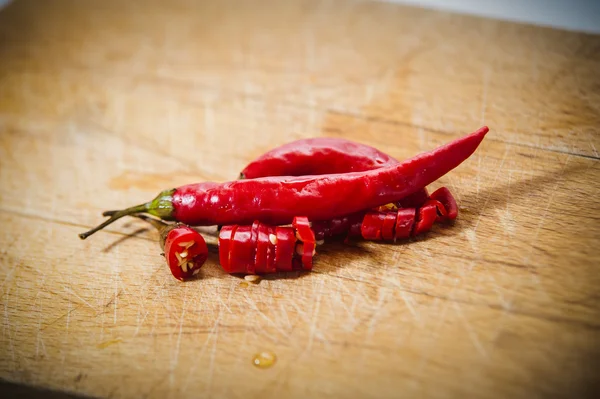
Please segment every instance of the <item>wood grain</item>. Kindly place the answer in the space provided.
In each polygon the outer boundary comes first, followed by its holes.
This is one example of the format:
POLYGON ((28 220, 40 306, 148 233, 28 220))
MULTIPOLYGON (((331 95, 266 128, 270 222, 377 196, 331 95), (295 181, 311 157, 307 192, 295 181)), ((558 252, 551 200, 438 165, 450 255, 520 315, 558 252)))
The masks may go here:
POLYGON ((599 358, 600 172, 600 37, 379 3, 346 1, 96 2, 18 0, 0 13, 0 237, 0 293, 3 309, 0 343, 0 379, 101 397, 511 397, 583 397, 594 391, 599 358), (76 234, 99 222, 101 210, 144 202, 162 189, 197 180, 233 180, 247 162, 271 147, 302 137, 343 137, 373 145, 403 159, 485 125, 492 131, 471 159, 433 185, 450 187, 462 208, 455 226, 440 226, 424 237, 394 245, 358 242, 323 246, 311 274, 276 275, 250 286, 220 270, 214 249, 198 280, 183 284, 173 279, 161 260, 156 234, 136 219, 121 222, 83 242, 76 234), (251 357, 262 350, 276 354, 277 362, 269 369, 254 368, 251 357))

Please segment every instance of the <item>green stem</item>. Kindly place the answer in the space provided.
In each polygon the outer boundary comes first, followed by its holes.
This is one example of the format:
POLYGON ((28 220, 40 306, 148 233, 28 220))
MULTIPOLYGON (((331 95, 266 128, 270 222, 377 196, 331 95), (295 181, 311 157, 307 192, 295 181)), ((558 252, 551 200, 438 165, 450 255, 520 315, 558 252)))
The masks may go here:
POLYGON ((96 232, 104 228, 119 219, 125 216, 141 213, 149 213, 158 217, 164 220, 173 220, 173 213, 174 209, 172 200, 175 189, 170 190, 166 190, 162 192, 150 202, 121 210, 105 212, 103 215, 110 216, 110 218, 96 227, 84 233, 79 234, 80 239, 85 239, 96 232))
POLYGON ((85 239, 96 232, 102 229, 111 224, 122 217, 142 212, 147 212, 149 207, 149 203, 146 203, 118 211, 115 211, 110 218, 101 224, 88 231, 84 233, 79 234, 80 239, 85 239))

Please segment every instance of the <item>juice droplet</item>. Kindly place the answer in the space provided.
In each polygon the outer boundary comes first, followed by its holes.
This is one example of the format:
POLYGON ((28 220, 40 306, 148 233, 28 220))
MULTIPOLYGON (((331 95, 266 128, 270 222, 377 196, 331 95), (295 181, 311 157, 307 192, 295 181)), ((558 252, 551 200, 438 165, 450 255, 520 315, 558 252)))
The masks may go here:
POLYGON ((245 288, 249 286, 249 283, 245 281, 243 281, 239 283, 240 287, 245 288))
POLYGON ((264 369, 273 366, 276 361, 276 357, 274 353, 268 352, 262 352, 255 355, 254 355, 253 359, 253 363, 256 367, 264 369))

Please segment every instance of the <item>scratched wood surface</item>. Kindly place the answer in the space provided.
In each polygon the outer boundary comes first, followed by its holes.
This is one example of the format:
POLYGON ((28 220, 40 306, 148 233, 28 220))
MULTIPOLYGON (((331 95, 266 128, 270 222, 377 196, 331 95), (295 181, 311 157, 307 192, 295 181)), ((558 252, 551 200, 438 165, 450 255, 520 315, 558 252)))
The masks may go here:
POLYGON ((593 391, 600 357, 600 223, 600 163, 600 37, 384 4, 348 1, 186 2, 95 2, 18 0, 0 13, 0 295, 2 304, 0 343, 0 379, 100 397, 276 397, 473 397, 484 398, 583 397, 593 391), (253 286, 220 271, 214 249, 198 280, 181 284, 172 278, 159 255, 157 235, 138 220, 123 221, 83 242, 76 235, 101 221, 100 211, 144 202, 163 189, 198 180, 233 180, 248 161, 274 146, 303 137, 343 137, 374 145, 401 160, 474 130, 485 123, 492 131, 472 158, 431 187, 448 186, 462 207, 457 223, 409 242, 387 245, 361 242, 325 245, 319 252, 314 273, 273 276, 253 286), (253 366, 253 355, 265 351, 276 356, 275 364, 265 369, 253 366))

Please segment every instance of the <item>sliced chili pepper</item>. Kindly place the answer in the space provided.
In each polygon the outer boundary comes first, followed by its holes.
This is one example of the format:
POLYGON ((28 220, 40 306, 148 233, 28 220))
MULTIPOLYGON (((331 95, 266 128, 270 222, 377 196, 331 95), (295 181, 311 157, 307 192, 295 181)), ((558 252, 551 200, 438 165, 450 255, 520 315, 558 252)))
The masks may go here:
POLYGON ((304 269, 308 270, 312 270, 312 259, 315 251, 316 243, 315 234, 311 228, 310 223, 307 217, 293 217, 292 225, 296 230, 297 238, 303 242, 296 247, 300 249, 300 253, 304 269))
POLYGON ((458 166, 476 150, 488 131, 486 126, 473 133, 453 141, 432 151, 424 153, 398 164, 369 171, 330 175, 293 177, 269 177, 224 183, 206 183, 194 184, 164 191, 153 200, 147 203, 116 212, 106 222, 79 236, 83 239, 124 216, 139 213, 148 213, 166 220, 176 220, 191 225, 222 225, 251 223, 255 220, 277 225, 290 223, 296 215, 301 214, 312 220, 327 220, 400 200, 420 190, 458 166))
POLYGON ((435 202, 428 201, 418 210, 418 219, 415 225, 412 235, 417 235, 425 232, 430 230, 434 223, 437 217, 437 208, 435 202))
POLYGON ((443 204, 439 201, 437 200, 429 199, 428 202, 435 205, 436 207, 437 214, 436 218, 436 222, 442 222, 448 219, 447 214, 448 214, 446 209, 443 204))
POLYGON ((292 271, 292 260, 295 250, 296 236, 293 228, 289 227, 276 227, 275 232, 276 237, 275 254, 275 266, 278 271, 292 271))
POLYGON ((456 219, 458 212, 458 206, 453 196, 449 190, 445 187, 442 187, 432 193, 430 198, 439 201, 444 207, 447 213, 446 218, 450 220, 456 219))
POLYGON ((397 211, 395 212, 385 212, 385 218, 383 222, 381 235, 383 240, 394 240, 395 238, 394 230, 395 228, 397 217, 397 211))
MULTIPOLYGON (((188 226, 179 223, 173 224, 168 224, 162 221, 146 215, 133 215, 139 218, 146 221, 152 225, 158 230, 160 238, 159 241, 171 273, 177 279, 182 281, 196 275, 208 257, 208 249, 205 241, 201 234, 188 226)), ((103 214, 110 216, 114 211, 108 211, 103 214)))
POLYGON ((259 224, 258 231, 258 236, 256 249, 255 264, 255 270, 257 274, 265 273, 269 273, 267 262, 269 242, 269 231, 267 226, 263 224, 259 224))
POLYGON ((239 273, 239 271, 233 271, 230 267, 230 259, 231 243, 233 239, 237 225, 231 225, 227 226, 223 226, 219 232, 219 238, 218 242, 219 252, 219 259, 220 263, 224 270, 228 273, 239 273))
POLYGON ((404 208, 397 211, 397 217, 395 229, 395 239, 405 239, 410 237, 415 220, 416 216, 416 208, 404 208))
POLYGON ((179 280, 184 280, 198 273, 208 256, 208 249, 205 241, 202 236, 198 232, 187 226, 176 226, 169 230, 164 241, 164 250, 168 265, 174 277, 179 280))
POLYGON ((247 225, 245 226, 238 226, 233 237, 233 239, 230 245, 230 253, 229 266, 232 273, 242 273, 255 274, 255 259, 256 243, 252 241, 252 225, 247 225))
POLYGON ((267 262, 267 273, 273 273, 277 271, 276 264, 275 266, 276 249, 277 239, 275 234, 276 232, 276 227, 272 226, 268 226, 268 237, 269 243, 268 241, 267 262))
POLYGON ((361 234, 364 239, 369 240, 382 240, 382 235, 383 225, 385 218, 386 214, 382 212, 370 211, 372 212, 367 212, 363 219, 361 227, 361 234))

